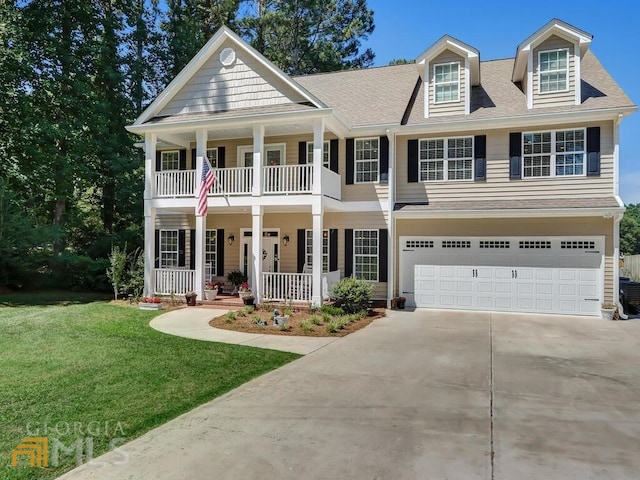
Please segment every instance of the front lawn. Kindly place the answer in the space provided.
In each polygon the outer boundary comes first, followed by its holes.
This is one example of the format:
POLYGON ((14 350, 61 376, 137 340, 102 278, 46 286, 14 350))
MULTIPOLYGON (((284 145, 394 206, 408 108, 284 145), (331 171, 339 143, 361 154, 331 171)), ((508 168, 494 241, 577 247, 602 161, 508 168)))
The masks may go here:
POLYGON ((70 301, 59 302, 44 293, 40 302, 37 295, 0 295, 0 479, 51 479, 76 466, 75 451, 60 456, 58 466, 52 465, 52 444, 54 440, 68 448, 81 442, 85 462, 87 453, 95 457, 109 449, 112 438, 118 446, 167 421, 262 374, 299 357, 295 354, 179 338, 160 333, 147 325, 157 313, 109 304, 104 301, 83 303, 87 297, 73 296, 70 301), (48 437, 50 451, 49 466, 45 468, 30 468, 25 458, 21 458, 18 467, 11 467, 11 453, 26 436, 48 437), (88 446, 93 441, 93 453, 88 446))

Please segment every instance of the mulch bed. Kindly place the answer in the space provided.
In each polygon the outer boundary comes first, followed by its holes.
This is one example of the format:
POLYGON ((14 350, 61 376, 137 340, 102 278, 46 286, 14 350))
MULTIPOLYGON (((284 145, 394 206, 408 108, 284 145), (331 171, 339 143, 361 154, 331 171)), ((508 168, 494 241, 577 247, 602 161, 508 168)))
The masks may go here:
POLYGON ((290 316, 288 323, 292 328, 288 331, 283 331, 277 326, 273 326, 273 314, 272 310, 257 309, 250 313, 243 316, 239 316, 240 311, 236 312, 237 317, 234 321, 229 321, 227 315, 220 316, 215 318, 209 322, 210 326, 223 329, 252 333, 294 336, 314 336, 319 337, 330 336, 340 337, 345 336, 367 326, 374 320, 385 316, 385 309, 374 309, 370 310, 368 315, 361 319, 346 325, 341 329, 334 333, 328 333, 325 324, 319 325, 314 325, 311 331, 303 330, 300 325, 303 321, 310 319, 315 315, 305 310, 294 311, 290 316), (259 316, 260 320, 268 322, 267 326, 258 325, 252 321, 255 316, 259 316))

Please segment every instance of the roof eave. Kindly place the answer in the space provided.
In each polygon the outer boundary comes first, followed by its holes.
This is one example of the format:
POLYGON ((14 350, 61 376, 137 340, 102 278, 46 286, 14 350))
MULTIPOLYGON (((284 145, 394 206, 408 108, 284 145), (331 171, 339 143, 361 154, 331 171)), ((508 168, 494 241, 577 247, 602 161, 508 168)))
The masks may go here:
POLYGON ((421 210, 405 211, 399 210, 393 212, 393 217, 397 219, 447 219, 456 218, 460 219, 467 218, 537 218, 541 217, 545 218, 554 217, 610 217, 624 213, 625 207, 596 207, 592 208, 564 208, 524 209, 488 209, 466 210, 421 210))

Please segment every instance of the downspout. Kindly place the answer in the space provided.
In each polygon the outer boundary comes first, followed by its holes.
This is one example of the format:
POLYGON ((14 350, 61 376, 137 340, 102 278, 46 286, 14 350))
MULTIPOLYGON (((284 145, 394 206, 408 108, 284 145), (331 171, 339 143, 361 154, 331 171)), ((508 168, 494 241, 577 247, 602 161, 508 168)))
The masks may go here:
POLYGON ((389 163, 388 180, 389 184, 388 203, 388 216, 387 223, 389 235, 388 242, 388 247, 387 264, 388 262, 387 270, 388 274, 387 283, 387 308, 391 308, 391 300, 394 296, 395 284, 395 257, 396 253, 395 242, 395 223, 393 214, 395 202, 395 175, 396 153, 396 140, 397 132, 387 129, 386 133, 389 138, 389 163))
MULTIPOLYGON (((625 320, 629 317, 624 313, 623 305, 619 302, 620 292, 619 278, 620 246, 620 223, 624 214, 618 214, 614 216, 613 235, 613 289, 613 300, 618 308, 619 318, 625 320)), ((619 114, 614 122, 613 129, 613 138, 614 150, 613 154, 614 170, 614 196, 620 206, 624 207, 624 204, 619 195, 619 128, 623 115, 619 114)))

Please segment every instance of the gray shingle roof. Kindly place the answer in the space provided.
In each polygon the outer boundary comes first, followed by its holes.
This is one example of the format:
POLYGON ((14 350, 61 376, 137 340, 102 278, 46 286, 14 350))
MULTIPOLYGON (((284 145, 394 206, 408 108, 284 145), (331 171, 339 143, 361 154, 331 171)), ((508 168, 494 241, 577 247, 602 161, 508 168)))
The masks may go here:
MULTIPOLYGON (((472 89, 471 114, 463 116, 459 115, 424 118, 424 83, 420 87, 407 119, 407 125, 446 123, 454 119, 495 119, 518 116, 530 116, 539 113, 550 113, 633 107, 633 103, 606 71, 594 55, 589 50, 583 58, 581 65, 583 100, 581 105, 527 109, 526 96, 511 80, 514 58, 481 62, 481 85, 472 89)), ((400 124, 404 113, 408 106, 419 76, 415 65, 410 64, 296 77, 293 79, 327 105, 333 108, 354 127, 361 127, 385 124, 400 124)))

